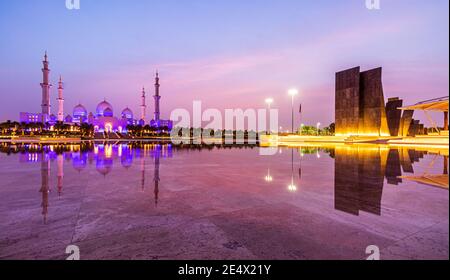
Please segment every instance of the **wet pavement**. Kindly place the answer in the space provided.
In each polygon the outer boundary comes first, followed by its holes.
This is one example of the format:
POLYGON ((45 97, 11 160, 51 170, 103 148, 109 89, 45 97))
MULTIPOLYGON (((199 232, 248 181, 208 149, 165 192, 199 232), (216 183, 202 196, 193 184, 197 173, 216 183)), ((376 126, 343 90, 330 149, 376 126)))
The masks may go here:
POLYGON ((66 259, 66 246, 77 245, 80 249, 81 259, 363 259, 367 257, 366 248, 370 245, 379 246, 382 259, 449 259, 449 190, 397 178, 409 174, 446 174, 448 158, 433 152, 373 145, 279 148, 273 156, 262 156, 258 147, 233 148, 221 146, 204 148, 153 143, 90 144, 49 146, 2 144, 0 157, 0 259, 66 259))

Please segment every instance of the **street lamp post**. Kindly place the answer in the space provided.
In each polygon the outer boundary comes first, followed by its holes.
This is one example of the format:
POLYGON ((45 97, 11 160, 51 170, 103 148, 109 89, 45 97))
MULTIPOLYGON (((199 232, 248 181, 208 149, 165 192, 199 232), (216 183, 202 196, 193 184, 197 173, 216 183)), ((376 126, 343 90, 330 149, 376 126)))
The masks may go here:
MULTIPOLYGON (((265 101, 268 106, 269 118, 270 121, 270 116, 271 104, 273 103, 273 99, 271 98, 267 98, 265 101)), ((268 132, 269 136, 271 133, 270 126, 270 122, 269 120, 269 125, 268 132)))
POLYGON ((296 89, 290 89, 288 92, 292 99, 291 108, 292 109, 291 124, 292 134, 294 134, 294 97, 298 94, 298 90, 296 89))

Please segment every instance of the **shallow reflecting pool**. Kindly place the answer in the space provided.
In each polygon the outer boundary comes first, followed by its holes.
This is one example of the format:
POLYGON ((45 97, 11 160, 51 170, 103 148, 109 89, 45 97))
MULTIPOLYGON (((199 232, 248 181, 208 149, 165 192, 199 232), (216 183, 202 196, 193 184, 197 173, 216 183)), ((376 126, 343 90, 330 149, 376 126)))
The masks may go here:
POLYGON ((307 146, 291 148, 277 148, 272 156, 262 156, 259 147, 191 146, 176 146, 165 143, 88 143, 73 145, 46 145, 0 144, 0 259, 65 259, 67 245, 78 245, 82 259, 366 259, 366 247, 374 245, 380 248, 381 259, 448 259, 449 232, 448 151, 426 150, 370 145, 307 146))

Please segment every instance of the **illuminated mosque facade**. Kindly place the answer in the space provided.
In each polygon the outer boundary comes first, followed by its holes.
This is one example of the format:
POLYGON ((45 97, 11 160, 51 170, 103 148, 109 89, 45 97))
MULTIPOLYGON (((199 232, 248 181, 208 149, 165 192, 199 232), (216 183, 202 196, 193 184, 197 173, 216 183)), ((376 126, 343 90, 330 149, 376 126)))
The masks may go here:
POLYGON ((58 87, 58 95, 57 100, 58 110, 56 115, 51 113, 50 90, 51 86, 49 77, 50 75, 49 63, 47 53, 45 53, 42 70, 43 76, 43 80, 41 84, 42 96, 41 113, 20 112, 20 122, 27 123, 42 123, 47 124, 52 128, 57 122, 61 122, 72 125, 80 125, 84 123, 93 125, 95 132, 102 132, 127 133, 127 125, 139 125, 143 126, 147 124, 159 131, 171 131, 174 122, 160 118, 160 101, 161 97, 159 93, 160 86, 158 72, 156 73, 155 82, 154 108, 155 108, 153 119, 149 122, 146 121, 147 108, 145 87, 142 91, 140 109, 140 114, 137 119, 131 109, 127 107, 121 111, 120 115, 115 115, 113 106, 105 99, 98 104, 94 113, 90 112, 81 104, 76 105, 72 110, 72 114, 65 115, 64 107, 63 84, 62 77, 59 78, 58 87))

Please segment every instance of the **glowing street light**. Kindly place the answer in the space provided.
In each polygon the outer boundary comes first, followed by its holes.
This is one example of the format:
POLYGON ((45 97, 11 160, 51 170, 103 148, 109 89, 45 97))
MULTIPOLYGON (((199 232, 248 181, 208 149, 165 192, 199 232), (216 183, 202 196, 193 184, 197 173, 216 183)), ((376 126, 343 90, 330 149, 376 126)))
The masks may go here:
POLYGON ((267 98, 266 100, 265 98, 265 103, 268 104, 268 107, 270 111, 270 107, 274 100, 271 98, 267 98))
POLYGON ((292 104, 291 102, 292 106, 292 134, 294 134, 294 98, 297 94, 298 96, 298 90, 296 89, 290 89, 288 92, 288 94, 291 96, 292 100, 292 104))
POLYGON ((294 96, 298 95, 298 90, 294 88, 292 90, 291 88, 288 92, 288 93, 290 96, 294 96))

